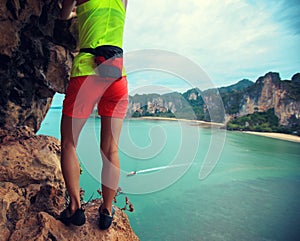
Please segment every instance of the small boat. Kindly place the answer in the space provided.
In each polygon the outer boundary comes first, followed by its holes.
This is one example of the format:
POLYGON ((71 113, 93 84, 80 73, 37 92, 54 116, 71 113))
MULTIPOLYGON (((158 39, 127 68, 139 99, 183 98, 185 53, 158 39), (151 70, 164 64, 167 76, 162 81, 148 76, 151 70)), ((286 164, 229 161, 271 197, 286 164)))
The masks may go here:
POLYGON ((133 171, 129 173, 128 172, 127 176, 132 176, 136 174, 136 171, 133 171))

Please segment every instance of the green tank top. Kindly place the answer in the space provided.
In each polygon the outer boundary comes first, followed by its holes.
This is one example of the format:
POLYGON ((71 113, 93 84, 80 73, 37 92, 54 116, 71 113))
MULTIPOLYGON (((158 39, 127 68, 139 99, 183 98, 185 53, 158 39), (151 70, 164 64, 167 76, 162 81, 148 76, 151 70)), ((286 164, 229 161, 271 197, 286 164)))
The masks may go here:
MULTIPOLYGON (((104 45, 110 45, 122 48, 124 26, 126 13, 125 8, 121 0, 90 0, 77 7, 76 11, 78 19, 79 43, 79 48, 95 48, 104 45)), ((71 73, 71 77, 93 75, 97 74, 93 71, 96 67, 94 60, 94 56, 88 53, 80 53, 74 58, 71 73)))

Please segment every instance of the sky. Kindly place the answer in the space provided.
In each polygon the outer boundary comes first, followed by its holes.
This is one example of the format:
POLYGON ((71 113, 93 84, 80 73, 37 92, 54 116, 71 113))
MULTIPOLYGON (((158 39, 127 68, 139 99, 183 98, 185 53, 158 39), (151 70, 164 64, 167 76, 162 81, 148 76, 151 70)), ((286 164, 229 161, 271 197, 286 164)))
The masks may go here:
MULTIPOLYGON (((243 79, 249 79, 254 82, 260 77, 271 71, 280 73, 281 79, 290 79, 296 73, 300 71, 300 0, 191 0, 180 1, 168 0, 151 0, 146 1, 136 0, 129 0, 124 35, 125 66, 133 64, 125 56, 140 51, 152 49, 171 52, 189 59, 199 66, 207 75, 212 83, 218 87, 233 84, 243 79)), ((176 74, 154 69, 144 72, 142 68, 140 71, 134 72, 129 71, 128 75, 130 92, 151 92, 151 85, 155 86, 154 91, 160 86, 177 91, 182 92, 190 86, 189 80, 181 80, 176 74)), ((140 58, 135 58, 134 61, 144 62, 142 54, 140 58)), ((202 77, 200 75, 198 82, 201 86, 202 77)))
MULTIPOLYGON (((169 0, 129 0, 128 3, 123 45, 125 56, 125 66, 128 74, 129 94, 133 95, 137 93, 163 93, 176 91, 182 93, 188 89, 195 87, 206 89, 214 86, 218 87, 231 85, 243 79, 248 79, 254 82, 260 77, 271 71, 280 73, 281 79, 291 79, 294 74, 300 72, 300 0, 184 0, 179 1, 169 0), (192 77, 186 76, 192 72, 192 77), (150 53, 156 53, 156 57, 150 53), (195 65, 199 67, 195 71, 195 65)), ((62 96, 57 96, 58 102, 61 102, 62 96)))

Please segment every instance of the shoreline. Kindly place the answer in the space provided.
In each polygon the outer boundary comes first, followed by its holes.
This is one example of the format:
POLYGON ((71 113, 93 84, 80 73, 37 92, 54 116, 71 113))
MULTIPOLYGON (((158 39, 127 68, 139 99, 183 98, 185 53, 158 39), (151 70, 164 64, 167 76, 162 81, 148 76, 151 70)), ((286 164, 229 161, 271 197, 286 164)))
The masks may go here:
POLYGON ((226 125, 222 123, 210 122, 203 121, 197 120, 193 120, 185 119, 175 118, 161 117, 157 117, 146 116, 142 117, 132 118, 133 119, 152 120, 171 121, 179 121, 191 123, 197 125, 214 126, 224 127, 226 125))
POLYGON ((277 139, 288 141, 300 143, 300 137, 298 136, 293 135, 289 134, 280 133, 270 132, 262 132, 246 131, 242 131, 242 133, 250 134, 255 135, 267 137, 277 139))
MULTIPOLYGON (((147 117, 143 116, 145 117, 130 118, 132 119, 141 120, 151 120, 170 121, 179 121, 186 122, 190 123, 194 125, 204 126, 208 127, 209 126, 223 127, 226 125, 222 123, 209 122, 197 120, 181 119, 174 118, 160 117, 150 117, 152 116, 147 117)), ((241 131, 242 133, 255 135, 267 137, 271 138, 276 139, 300 143, 300 137, 290 134, 279 133, 271 132, 263 132, 245 131, 241 131)))

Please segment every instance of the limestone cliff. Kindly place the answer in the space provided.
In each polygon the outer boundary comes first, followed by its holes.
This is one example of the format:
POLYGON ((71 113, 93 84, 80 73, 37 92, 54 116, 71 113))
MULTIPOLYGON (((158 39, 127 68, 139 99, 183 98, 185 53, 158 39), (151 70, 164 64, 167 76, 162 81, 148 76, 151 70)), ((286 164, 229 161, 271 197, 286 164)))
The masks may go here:
POLYGON ((220 107, 220 97, 219 92, 223 96, 230 93, 231 94, 244 89, 254 84, 252 81, 246 80, 241 80, 236 84, 218 89, 212 89, 201 91, 200 89, 196 88, 191 89, 182 94, 175 92, 162 95, 154 94, 130 96, 128 116, 130 117, 149 116, 155 115, 160 116, 202 120, 211 121, 211 114, 209 111, 208 106, 209 104, 210 111, 214 113, 214 122, 223 122, 225 118, 225 113, 220 107))
POLYGON ((58 1, 44 0, 5 0, 0 2, 0 89, 1 93, 0 100, 0 128, 4 128, 9 129, 18 126, 27 126, 31 127, 36 131, 38 130, 42 121, 50 106, 52 98, 56 91, 63 92, 67 83, 70 68, 72 60, 72 54, 69 49, 74 49, 76 45, 76 40, 70 32, 71 22, 65 22, 65 29, 57 20, 59 13, 58 1), (64 48, 68 40, 68 49, 64 48))
POLYGON ((60 143, 55 138, 35 135, 51 104, 53 95, 57 92, 63 93, 67 84, 74 51, 76 50, 76 20, 62 22, 57 20, 60 11, 59 6, 59 0, 2 0, 0 4, 0 133, 0 241, 31 240, 106 240, 139 240, 131 228, 126 214, 117 208, 115 217, 111 229, 102 232, 97 226, 97 210, 100 204, 100 200, 94 200, 86 206, 87 222, 83 227, 67 227, 56 219, 58 215, 65 207, 65 188, 60 167, 60 143))
POLYGON ((279 120, 279 125, 291 127, 300 124, 300 74, 295 74, 291 80, 281 80, 278 73, 269 72, 265 76, 258 78, 255 84, 241 91, 227 95, 224 104, 227 111, 227 120, 256 112, 265 112, 273 108, 275 114, 279 120))
POLYGON ((211 121, 211 112, 216 111, 215 119, 212 121, 221 122, 227 122, 232 119, 258 112, 266 112, 271 109, 274 109, 274 112, 279 121, 278 125, 293 131, 297 131, 300 135, 300 74, 295 74, 291 80, 281 80, 279 74, 271 72, 261 77, 254 83, 248 80, 243 80, 234 85, 217 89, 211 89, 202 91, 196 88, 189 90, 183 94, 175 93, 161 95, 136 95, 130 98, 129 112, 130 116, 138 117, 139 116, 164 116, 203 120, 207 121, 211 121), (222 99, 222 103, 224 106, 224 111, 221 110, 218 101, 218 94, 222 99), (189 110, 192 108, 194 115, 191 115, 189 110), (210 110, 206 107, 210 104, 210 110))
POLYGON ((0 241, 2 241, 57 240, 61 241, 68 240, 97 240, 108 241, 113 240, 124 241, 139 240, 132 230, 127 217, 125 213, 117 208, 114 220, 110 229, 106 231, 102 231, 97 227, 98 213, 98 208, 100 205, 100 200, 95 200, 89 203, 85 208, 86 209, 87 221, 85 225, 80 227, 71 226, 67 227, 56 219, 64 207, 65 201, 65 188, 60 167, 60 144, 58 140, 54 138, 45 136, 36 136, 33 131, 27 127, 18 128, 14 131, 0 131, 0 241))

